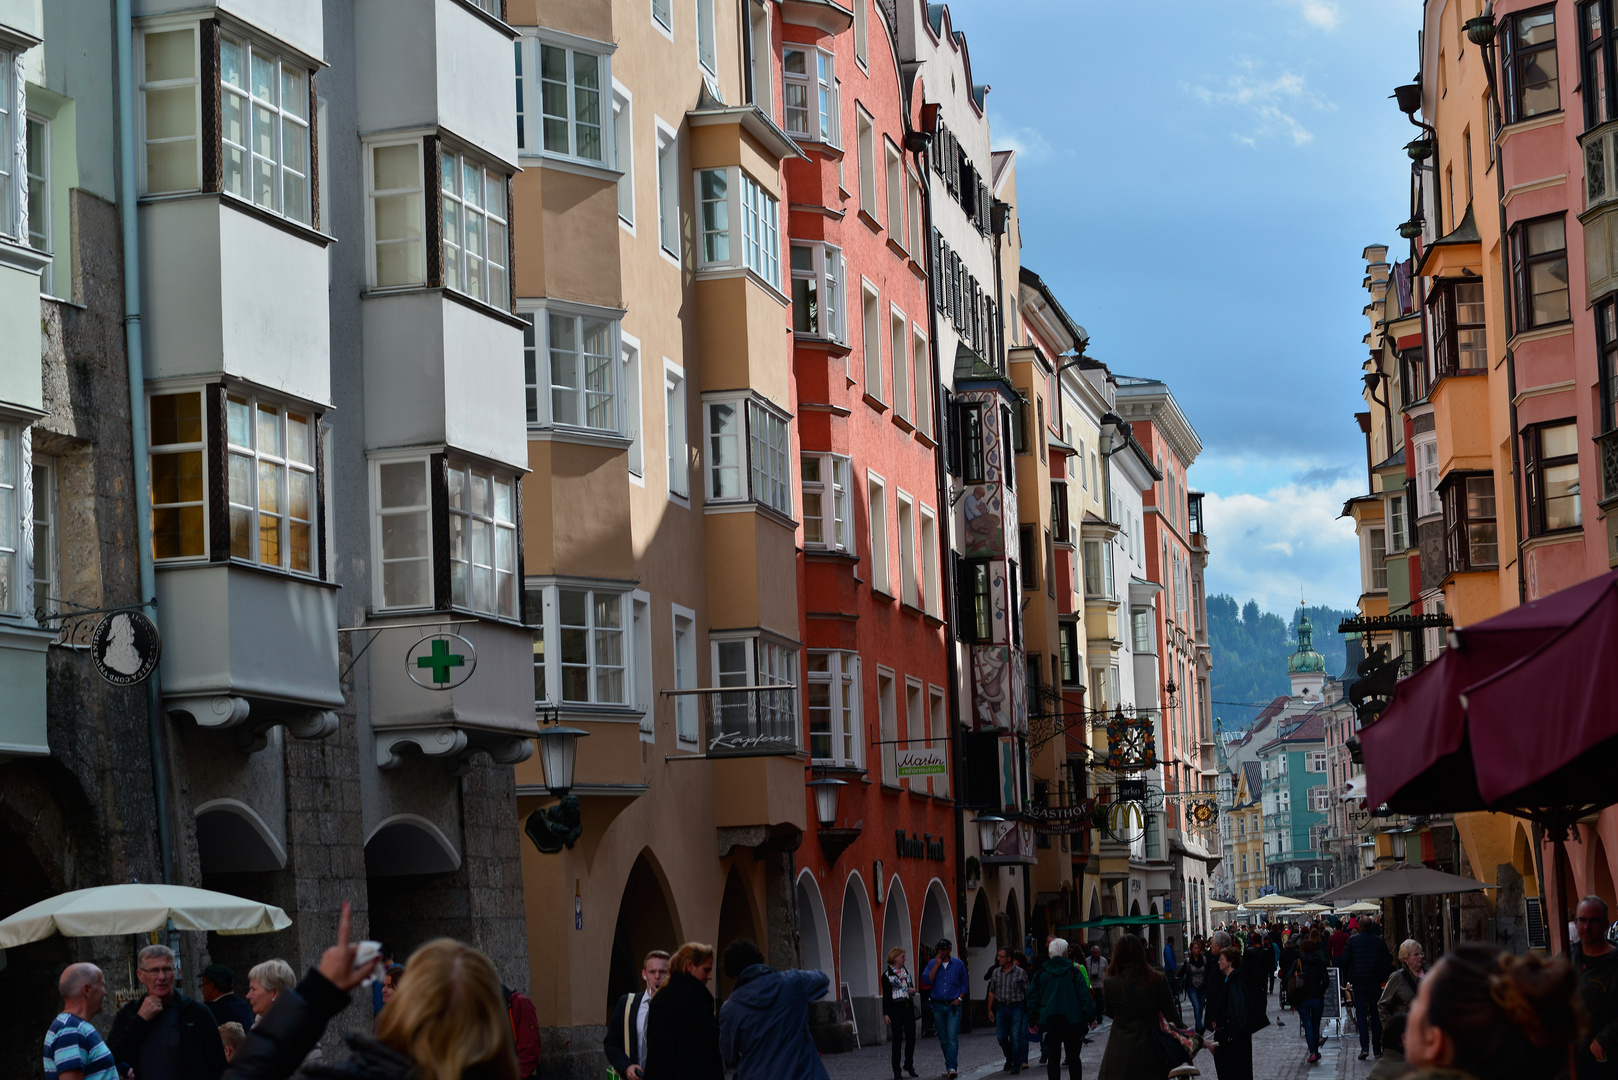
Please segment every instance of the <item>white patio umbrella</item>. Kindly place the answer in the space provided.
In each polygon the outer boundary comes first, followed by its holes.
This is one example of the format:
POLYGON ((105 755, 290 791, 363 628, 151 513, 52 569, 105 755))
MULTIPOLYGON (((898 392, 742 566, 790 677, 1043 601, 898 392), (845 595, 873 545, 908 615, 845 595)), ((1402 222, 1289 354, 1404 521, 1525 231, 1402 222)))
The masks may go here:
POLYGON ((1304 901, 1279 894, 1270 894, 1258 897, 1245 903, 1244 907, 1266 910, 1285 908, 1294 908, 1302 905, 1304 901))
POLYGON ((1314 914, 1328 912, 1332 910, 1329 906, 1323 905, 1316 903, 1306 903, 1294 909, 1294 914, 1314 914))
POLYGON ((223 893, 181 886, 131 883, 71 891, 39 902, 0 921, 0 950, 43 939, 54 933, 75 937, 135 934, 161 929, 172 919, 177 930, 209 930, 225 934, 253 934, 274 932, 291 926, 291 920, 279 907, 223 893))
POLYGON ((1237 909, 1237 905, 1215 899, 1208 902, 1209 910, 1216 912, 1232 911, 1237 909))
POLYGON ((1339 913, 1378 913, 1382 910, 1381 905, 1367 901, 1358 901, 1335 909, 1339 913))

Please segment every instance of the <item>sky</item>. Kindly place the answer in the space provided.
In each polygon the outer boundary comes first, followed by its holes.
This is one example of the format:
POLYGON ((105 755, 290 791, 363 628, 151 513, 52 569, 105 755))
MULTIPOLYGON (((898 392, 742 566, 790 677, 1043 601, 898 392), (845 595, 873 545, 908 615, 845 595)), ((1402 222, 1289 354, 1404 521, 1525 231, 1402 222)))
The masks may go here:
POLYGON ((1299 599, 1351 609, 1359 596, 1357 545, 1350 521, 1339 518, 1345 498, 1367 491, 1364 442, 1355 421, 1366 330, 1363 249, 1376 242, 1398 251, 1397 225, 1407 217, 1409 162, 1403 147, 1416 133, 1388 96, 1416 73, 1421 0, 1170 0, 1157 4, 1064 0, 950 0, 953 24, 967 36, 974 81, 987 84, 993 147, 1016 150, 1023 265, 1038 272, 1091 337, 1089 352, 1116 373, 1165 379, 1204 445, 1190 480, 1202 492, 1210 550, 1205 587, 1289 617, 1299 599))

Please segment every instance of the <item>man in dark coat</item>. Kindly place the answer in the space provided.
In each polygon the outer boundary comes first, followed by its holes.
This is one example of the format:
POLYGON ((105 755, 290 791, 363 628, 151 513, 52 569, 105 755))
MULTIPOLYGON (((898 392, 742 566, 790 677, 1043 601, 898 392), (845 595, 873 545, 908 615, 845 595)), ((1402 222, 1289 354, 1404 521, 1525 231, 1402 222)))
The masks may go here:
POLYGON ((234 1021, 241 1024, 244 1031, 252 1028, 256 1019, 251 1008, 245 1000, 233 992, 234 972, 223 964, 211 964, 204 968, 199 978, 199 993, 219 1025, 234 1021))
POLYGON ((757 945, 744 937, 727 946, 723 959, 725 973, 735 980, 733 990, 720 1009, 720 1051, 727 1064, 737 1066, 736 1080, 772 1080, 789 1077, 798 1080, 827 1080, 827 1073, 808 1028, 808 1005, 828 993, 830 978, 821 971, 796 970, 778 971, 766 965, 757 945))
POLYGON ((1590 1042, 1586 1045, 1581 1038, 1575 1049, 1578 1062, 1577 1076, 1582 1080, 1611 1080, 1618 1077, 1618 981, 1618 949, 1608 942, 1606 934, 1611 922, 1608 904, 1592 894, 1581 900, 1576 911, 1575 923, 1579 940, 1568 949, 1568 957, 1578 975, 1579 992, 1588 1018, 1590 1042))
POLYGON ((143 997, 128 1002, 116 1015, 106 1043, 119 1063, 133 1067, 141 1080, 218 1080, 227 1064, 217 1022, 207 1006, 179 994, 175 988, 175 954, 163 945, 148 945, 137 954, 137 977, 147 991, 143 997))
POLYGON ((644 989, 637 992, 621 995, 608 1016, 607 1031, 604 1041, 604 1051, 610 1065, 626 1080, 641 1080, 645 1058, 645 1038, 650 1002, 669 974, 669 954, 662 950, 652 950, 645 955, 641 974, 644 989))
POLYGON ((1376 1004, 1383 984, 1393 969, 1393 963, 1380 928, 1373 919, 1360 921, 1359 930, 1345 945, 1340 962, 1340 967, 1351 986, 1361 1049, 1359 1057, 1364 1061, 1372 1052, 1380 1058, 1382 1051, 1382 1028, 1376 1004))

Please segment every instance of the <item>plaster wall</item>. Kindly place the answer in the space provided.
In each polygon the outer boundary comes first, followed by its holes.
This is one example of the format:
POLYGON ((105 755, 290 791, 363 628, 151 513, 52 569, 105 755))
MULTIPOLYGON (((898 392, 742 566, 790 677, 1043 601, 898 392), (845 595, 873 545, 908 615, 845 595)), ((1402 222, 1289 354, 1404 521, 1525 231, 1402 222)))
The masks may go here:
POLYGON ((220 0, 200 5, 193 0, 134 0, 133 15, 137 18, 196 11, 199 7, 235 17, 275 39, 290 45, 311 58, 324 60, 324 37, 323 0, 220 0))

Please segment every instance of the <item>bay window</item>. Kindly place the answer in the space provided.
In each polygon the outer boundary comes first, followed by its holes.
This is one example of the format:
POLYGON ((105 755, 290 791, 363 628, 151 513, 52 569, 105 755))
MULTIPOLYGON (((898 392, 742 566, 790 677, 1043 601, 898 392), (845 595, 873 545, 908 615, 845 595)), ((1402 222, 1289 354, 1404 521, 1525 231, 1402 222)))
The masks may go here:
POLYGON ((840 249, 821 243, 794 243, 790 247, 792 284, 793 328, 795 334, 842 342, 846 340, 843 322, 843 263, 840 249))
POLYGON ((1596 319, 1598 344, 1599 402, 1598 418, 1603 432, 1609 432, 1618 427, 1618 297, 1608 296, 1596 304, 1596 319))
POLYGON ((518 143, 521 149, 602 165, 609 165, 604 92, 611 84, 609 47, 594 51, 536 40, 529 47, 538 61, 530 66, 539 76, 526 82, 530 93, 537 89, 537 108, 530 110, 539 116, 539 139, 518 143))
POLYGON ((1569 320, 1570 316, 1569 279, 1564 218, 1560 215, 1519 223, 1511 229, 1510 246, 1516 307, 1516 332, 1569 320))
MULTIPOLYGON (((27 561, 27 553, 23 548, 24 531, 19 518, 23 501, 23 486, 21 482, 22 438, 20 425, 0 422, 0 613, 23 614, 24 601, 21 579, 22 567, 27 561)), ((43 597, 35 600, 36 606, 44 606, 43 597)))
POLYGON ((1512 123, 1561 109, 1556 52, 1554 8, 1548 6, 1509 17, 1503 29, 1505 38, 1502 65, 1505 74, 1506 122, 1512 123))
POLYGON ((1611 76, 1613 39, 1610 24, 1609 0, 1585 0, 1579 5, 1578 18, 1583 58, 1582 85, 1586 131, 1614 117, 1613 86, 1611 76))
POLYGON ((517 540, 520 495, 515 475, 485 469, 435 453, 379 457, 371 461, 373 563, 382 571, 374 580, 373 604, 380 610, 457 609, 506 620, 519 619, 517 540), (443 592, 439 582, 448 582, 448 592, 443 592))
POLYGON ((1445 521, 1447 566, 1450 573, 1495 568, 1499 559, 1495 501, 1494 477, 1487 473, 1452 473, 1444 478, 1441 488, 1445 521))
POLYGON ((551 301, 539 310, 519 313, 525 323, 524 342, 527 421, 533 426, 578 430, 616 437, 626 437, 620 330, 621 312, 551 301))
MULTIPOLYGON (((26 159, 28 228, 27 243, 36 250, 49 254, 54 252, 52 210, 50 121, 30 115, 26 120, 26 159)), ((41 273, 41 293, 53 294, 53 266, 47 265, 41 273)))
POLYGON ((964 642, 988 643, 993 640, 993 608, 991 586, 994 568, 987 559, 960 559, 956 566, 957 614, 957 638, 964 642))
POLYGON ((805 658, 810 757, 813 761, 837 767, 857 768, 861 764, 859 656, 854 652, 810 650, 805 658))
MULTIPOLYGON (((145 32, 139 35, 139 55, 136 61, 139 74, 141 167, 142 193, 147 195, 200 189, 202 156, 199 136, 201 99, 199 71, 200 53, 196 23, 177 29, 145 32)), ((10 73, 13 65, 4 62, 3 70, 10 73)))
POLYGON ((789 419, 772 405, 754 397, 731 397, 723 399, 704 398, 705 443, 708 451, 705 472, 707 502, 753 502, 767 506, 788 518, 792 512, 788 458, 790 445, 789 419))
POLYGON ((775 289, 781 288, 779 201, 753 178, 738 167, 698 170, 696 194, 701 235, 699 247, 701 269, 746 268, 775 289))
POLYGON ((1576 422, 1569 420, 1532 426, 1523 433, 1524 453, 1523 467, 1530 534, 1535 535, 1579 527, 1582 523, 1576 422))
POLYGON ((630 585, 606 587, 564 580, 531 581, 527 586, 528 608, 534 624, 535 704, 540 705, 595 706, 614 711, 644 711, 648 703, 634 701, 637 675, 651 659, 638 653, 635 634, 630 633, 630 585))
POLYGON ((315 495, 315 420, 310 414, 242 394, 232 392, 225 395, 230 557, 303 574, 315 574, 315 519, 318 505, 315 495))
POLYGON ((1485 302, 1483 284, 1478 280, 1445 282, 1435 289, 1430 301, 1436 361, 1439 376, 1485 372, 1488 367, 1485 321, 1485 302))
POLYGON ((713 706, 714 731, 708 746, 713 751, 723 735, 764 736, 770 744, 798 743, 797 647, 760 635, 711 635, 713 669, 718 687, 783 687, 779 690, 715 695, 713 706))
POLYGON ((1079 626, 1077 622, 1063 621, 1059 623, 1059 654, 1061 683, 1065 686, 1079 686, 1083 684, 1083 668, 1079 626))
POLYGON ((834 56, 814 49, 788 47, 783 50, 783 83, 786 129, 789 134, 835 147, 840 146, 839 104, 834 56))
POLYGON ((506 270, 510 260, 507 233, 508 202, 505 176, 460 153, 444 149, 440 154, 443 252, 442 281, 443 285, 506 311, 512 306, 506 270))
POLYGON ((310 98, 308 70, 252 42, 222 34, 219 42, 221 190, 302 223, 310 223, 310 98))
POLYGON ((150 395, 148 402, 148 419, 152 506, 152 529, 153 557, 158 560, 204 558, 207 554, 207 512, 204 475, 203 393, 200 389, 182 392, 150 395))
POLYGON ((852 553, 850 508, 851 460, 848 456, 832 454, 803 454, 801 460, 802 511, 805 547, 852 553))
POLYGON ((422 165, 422 143, 418 140, 405 143, 371 146, 367 155, 368 207, 372 249, 371 266, 371 285, 378 289, 425 284, 426 280, 424 249, 424 185, 422 165))
POLYGON ((1436 438, 1414 444, 1416 463, 1416 477, 1417 517, 1426 517, 1441 514, 1442 507, 1438 490, 1440 479, 1436 438))
POLYGON ((1393 553, 1402 553, 1410 547, 1407 537, 1405 507, 1405 500, 1403 496, 1393 496, 1388 501, 1388 518, 1389 522, 1388 543, 1388 550, 1393 553))
POLYGON ((1387 549, 1385 529, 1369 529, 1368 534, 1369 575, 1371 591, 1385 591, 1388 586, 1388 578, 1386 560, 1387 549))

